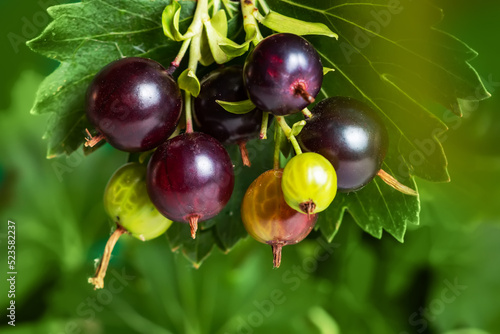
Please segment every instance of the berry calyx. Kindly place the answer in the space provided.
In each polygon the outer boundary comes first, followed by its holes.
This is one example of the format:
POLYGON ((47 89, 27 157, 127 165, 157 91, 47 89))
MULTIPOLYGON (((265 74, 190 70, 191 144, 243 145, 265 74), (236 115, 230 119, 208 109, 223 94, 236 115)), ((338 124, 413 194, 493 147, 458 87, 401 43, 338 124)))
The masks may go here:
POLYGON ((246 60, 243 72, 243 76, 250 100, 261 110, 270 112, 275 115, 285 115, 299 112, 313 102, 321 87, 323 79, 323 68, 319 55, 311 44, 303 38, 297 35, 286 33, 282 33, 269 36, 261 41, 249 55, 246 60))
POLYGON ((158 237, 166 231, 170 226, 172 222, 159 213, 150 200, 146 188, 146 166, 134 162, 126 164, 119 168, 109 180, 104 193, 104 206, 107 214, 116 223, 116 229, 110 237, 107 242, 103 256, 96 271, 95 276, 89 279, 89 283, 93 284, 96 290, 104 287, 104 279, 112 251, 120 236, 124 234, 129 234, 138 239, 145 241, 158 237))
POLYGON ((232 163, 227 152, 219 142, 209 135, 198 132, 182 134, 167 141, 156 150, 149 162, 147 176, 147 187, 150 198, 158 210, 165 216, 173 221, 189 223, 191 227, 191 234, 194 239, 198 222, 204 221, 214 217, 224 208, 231 196, 234 184, 234 176, 232 163))
POLYGON ((248 233, 256 240, 262 243, 271 245, 273 252, 273 264, 275 268, 279 267, 281 262, 281 255, 282 247, 287 245, 296 244, 302 240, 310 233, 316 222, 317 218, 316 214, 307 215, 299 212, 291 208, 285 201, 281 187, 283 171, 274 169, 265 172, 258 177, 250 186, 247 190, 244 197, 241 208, 241 215, 243 223, 248 233))
POLYGON ((338 190, 344 192, 355 191, 363 187, 375 177, 380 170, 388 148, 388 136, 387 131, 380 117, 367 105, 357 100, 347 97, 330 97, 318 103, 311 111, 315 117, 306 120, 306 124, 297 138, 301 146, 305 151, 318 153, 328 159, 335 169, 337 176, 338 190))
POLYGON ((178 85, 161 64, 149 59, 134 57, 118 59, 104 67, 94 78, 88 89, 86 101, 87 105, 86 109, 87 117, 100 134, 96 137, 89 139, 85 145, 91 147, 104 137, 114 148, 129 152, 137 152, 150 150, 158 146, 166 140, 174 131, 181 115, 182 99, 178 85))
POLYGON ((262 111, 256 109, 244 114, 234 114, 227 111, 215 101, 219 100, 230 102, 236 102, 248 99, 242 76, 242 68, 239 66, 230 66, 214 70, 202 79, 201 84, 200 92, 193 102, 193 114, 195 123, 200 131, 206 133, 220 141, 223 144, 237 144, 240 148, 242 159, 245 166, 250 166, 250 162, 246 148, 246 142, 251 139, 258 138, 262 121, 262 111))
POLYGON ((329 206, 335 197, 337 190, 337 180, 335 170, 329 161, 319 154, 310 152, 297 155, 290 160, 285 167, 281 184, 285 201, 292 208, 303 213, 310 214, 321 212, 329 206))

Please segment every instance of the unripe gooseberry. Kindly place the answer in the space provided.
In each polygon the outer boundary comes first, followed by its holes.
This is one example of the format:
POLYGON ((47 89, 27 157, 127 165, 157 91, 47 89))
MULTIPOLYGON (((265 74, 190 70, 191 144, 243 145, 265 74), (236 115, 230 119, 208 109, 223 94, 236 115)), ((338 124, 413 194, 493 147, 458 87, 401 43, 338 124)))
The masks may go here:
POLYGON ((310 152, 300 154, 292 158, 285 167, 281 185, 286 203, 296 210, 306 214, 318 213, 326 209, 334 199, 337 191, 337 182, 336 173, 331 163, 319 154, 310 152))

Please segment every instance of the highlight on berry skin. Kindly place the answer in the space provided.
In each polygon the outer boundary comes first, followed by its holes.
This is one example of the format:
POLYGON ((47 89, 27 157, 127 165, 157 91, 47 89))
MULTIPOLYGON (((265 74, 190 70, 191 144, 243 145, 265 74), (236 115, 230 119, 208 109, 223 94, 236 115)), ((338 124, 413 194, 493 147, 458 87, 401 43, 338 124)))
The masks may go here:
POLYGON ((196 237, 198 223, 215 217, 227 204, 232 194, 234 185, 234 177, 233 166, 229 155, 221 143, 209 135, 199 132, 181 134, 167 141, 156 150, 149 161, 147 175, 147 189, 151 200, 160 213, 172 221, 190 224, 192 239, 196 237))
POLYGON ((87 129, 87 137, 86 147, 93 147, 104 139, 111 145, 120 150, 128 152, 144 152, 155 148, 165 141, 175 130, 180 118, 182 109, 182 97, 179 87, 172 76, 168 74, 162 65, 150 59, 137 57, 127 57, 112 62, 104 67, 93 79, 88 89, 86 99, 86 116, 99 134, 93 137, 87 129))
POLYGON ((300 36, 288 33, 281 33, 272 35, 262 40, 247 57, 243 71, 243 76, 250 100, 261 110, 269 112, 277 116, 281 116, 299 112, 314 101, 321 88, 323 80, 323 68, 319 54, 309 42, 300 36))

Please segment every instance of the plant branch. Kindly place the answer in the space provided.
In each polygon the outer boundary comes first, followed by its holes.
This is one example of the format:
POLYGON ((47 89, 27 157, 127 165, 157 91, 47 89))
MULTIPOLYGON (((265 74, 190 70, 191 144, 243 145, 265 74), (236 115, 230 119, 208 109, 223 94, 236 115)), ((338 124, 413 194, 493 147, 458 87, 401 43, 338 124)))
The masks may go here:
POLYGON ((281 142, 283 135, 283 131, 281 127, 279 126, 275 126, 275 140, 274 155, 273 164, 274 162, 273 168, 277 170, 278 169, 280 168, 280 152, 281 142))
POLYGON ((268 126, 269 114, 268 112, 263 112, 262 117, 261 128, 259 138, 262 139, 267 139, 267 130, 268 126))
POLYGON ((113 249, 116 243, 122 234, 127 233, 127 230, 120 225, 117 225, 117 227, 108 240, 105 247, 104 253, 102 257, 95 273, 94 277, 88 279, 88 282, 94 285, 94 290, 98 289, 102 289, 104 286, 104 279, 113 249))
POLYGON ((252 40, 253 45, 257 45, 263 38, 258 27, 257 21, 255 17, 255 12, 259 13, 257 8, 256 8, 254 0, 241 0, 241 7, 243 16, 244 24, 244 29, 246 33, 245 41, 252 40))
POLYGON ((168 74, 172 75, 179 66, 189 46, 192 39, 193 38, 189 38, 189 39, 184 40, 178 53, 174 60, 171 63, 167 71, 168 74))
POLYGON ((294 135, 293 136, 292 130, 288 125, 286 121, 283 116, 276 116, 276 119, 278 123, 283 131, 285 135, 292 144, 293 147, 297 155, 302 154, 302 151, 298 142, 294 135))

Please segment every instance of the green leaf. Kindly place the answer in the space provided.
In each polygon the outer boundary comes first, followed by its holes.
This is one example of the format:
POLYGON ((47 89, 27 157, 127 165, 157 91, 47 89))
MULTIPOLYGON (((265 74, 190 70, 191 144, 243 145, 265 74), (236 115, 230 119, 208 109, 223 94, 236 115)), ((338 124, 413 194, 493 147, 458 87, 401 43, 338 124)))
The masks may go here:
POLYGON ((192 263, 194 267, 198 268, 211 252, 215 244, 215 239, 213 233, 213 229, 205 230, 199 229, 196 236, 196 239, 192 239, 189 225, 185 223, 175 222, 171 226, 166 233, 170 246, 173 251, 181 250, 184 256, 192 263))
POLYGON ((204 66, 209 66, 215 62, 214 58, 213 58, 208 39, 206 29, 203 29, 202 35, 200 41, 200 58, 199 62, 204 66))
POLYGON ((323 67, 323 75, 326 75, 328 73, 336 71, 334 70, 336 69, 325 67, 323 67))
MULTIPOLYGON (((337 193, 336 197, 331 205, 324 213, 319 215, 318 224, 323 235, 330 241, 332 240, 338 231, 345 211, 347 210, 361 228, 366 232, 377 238, 381 239, 383 230, 388 232, 399 241, 403 242, 406 229, 408 225, 419 225, 420 200, 418 196, 411 196, 405 195, 393 189, 377 177, 361 190, 351 193, 337 193)), ((412 178, 406 185, 414 189, 417 186, 412 178)))
POLYGON ((255 109, 256 107, 250 99, 246 100, 234 102, 233 102, 217 100, 215 101, 227 111, 234 114, 245 114, 255 109))
POLYGON ((195 97, 197 97, 200 91, 200 83, 196 75, 192 70, 188 68, 181 73, 178 79, 178 82, 179 88, 185 90, 189 92, 195 97))
POLYGON ((257 14, 257 18, 261 24, 274 31, 282 33, 292 33, 298 35, 321 35, 338 39, 338 35, 330 30, 325 24, 305 21, 283 15, 273 11, 271 11, 263 17, 257 14))
POLYGON ((162 14, 162 25, 165 36, 175 41, 183 40, 182 39, 178 39, 180 35, 178 23, 178 18, 176 21, 176 16, 180 15, 181 5, 177 1, 173 1, 168 5, 166 6, 162 14))
MULTIPOLYGON (((64 154, 69 154, 76 150, 84 141, 86 127, 90 127, 85 115, 85 93, 91 80, 100 69, 110 62, 124 56, 138 56, 152 58, 167 66, 175 57, 181 44, 165 38, 160 18, 165 7, 171 1, 157 1, 139 0, 123 1, 113 0, 105 1, 92 0, 84 2, 50 7, 48 11, 54 21, 36 38, 28 42, 28 46, 34 51, 61 62, 60 66, 41 83, 31 113, 35 114, 52 114, 44 137, 48 142, 47 157, 54 157, 64 154)), ((196 4, 191 1, 181 1, 180 28, 186 28, 189 24, 196 4)))
POLYGON ((305 120, 301 120, 301 121, 294 123, 292 127, 292 135, 296 136, 299 135, 302 129, 306 124, 306 122, 305 120))
POLYGON ((241 55, 248 49, 248 45, 240 45, 226 37, 228 26, 225 11, 221 10, 210 20, 204 21, 205 32, 212 55, 216 63, 222 64, 227 62, 233 58, 241 55), (220 48, 224 44, 225 49, 220 48))
POLYGON ((219 10, 210 20, 213 27, 221 36, 227 37, 228 24, 226 15, 224 10, 219 10))
MULTIPOLYGON (((430 101, 438 102, 443 106, 459 113, 459 99, 483 100, 489 96, 477 73, 469 63, 477 54, 458 39, 433 27, 442 19, 441 10, 426 2, 403 2, 398 6, 389 6, 385 0, 363 1, 342 1, 328 0, 320 2, 309 0, 294 1, 284 0, 268 0, 267 4, 274 11, 303 20, 320 22, 339 34, 339 42, 332 43, 331 39, 319 36, 307 37, 321 55, 323 65, 336 71, 336 76, 326 77, 317 101, 329 96, 341 95, 354 97, 366 102, 381 116, 388 128, 390 143, 384 169, 403 183, 413 188, 415 175, 430 181, 445 182, 449 180, 446 158, 440 141, 450 119, 433 114, 429 108, 430 101)), ((401 241, 408 224, 417 224, 419 220, 419 198, 402 195, 377 178, 357 193, 339 194, 325 213, 320 215, 319 224, 322 233, 331 240, 339 227, 345 211, 349 212, 364 230, 379 238, 384 229, 401 241)))

